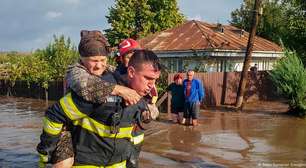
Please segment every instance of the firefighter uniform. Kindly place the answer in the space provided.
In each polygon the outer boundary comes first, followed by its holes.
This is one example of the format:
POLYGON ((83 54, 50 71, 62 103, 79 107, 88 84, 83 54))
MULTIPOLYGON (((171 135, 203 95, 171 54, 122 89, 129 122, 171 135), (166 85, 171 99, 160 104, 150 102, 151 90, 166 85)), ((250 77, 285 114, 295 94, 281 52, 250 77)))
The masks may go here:
MULTIPOLYGON (((104 167, 117 168, 126 167, 126 161, 133 157, 134 148, 133 144, 137 141, 132 137, 133 126, 138 115, 143 111, 147 110, 147 104, 143 99, 136 104, 123 109, 122 99, 117 96, 109 96, 106 102, 101 104, 94 104, 86 101, 72 91, 71 91, 62 98, 47 110, 44 119, 43 128, 43 132, 40 138, 41 140, 37 147, 41 160, 40 164, 51 162, 51 157, 54 150, 59 139, 63 125, 67 126, 68 130, 71 132, 75 156, 74 161, 74 167, 82 167, 86 166, 95 167, 104 167)), ((103 74, 104 79, 115 83, 116 81, 111 73, 103 74)))

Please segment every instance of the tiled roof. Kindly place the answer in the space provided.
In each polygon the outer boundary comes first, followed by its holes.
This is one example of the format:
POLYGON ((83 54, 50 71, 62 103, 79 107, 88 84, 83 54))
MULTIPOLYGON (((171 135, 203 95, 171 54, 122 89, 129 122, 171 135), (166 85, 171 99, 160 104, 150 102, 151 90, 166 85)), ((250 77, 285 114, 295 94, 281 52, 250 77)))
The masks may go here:
MULTIPOLYGON (((193 21, 188 21, 174 28, 153 34, 139 40, 140 45, 146 49, 150 49, 154 51, 171 51, 194 50, 211 50, 215 49, 224 50, 246 50, 249 34, 248 32, 244 31, 243 35, 241 35, 241 29, 228 25, 222 25, 223 29, 223 34, 220 30, 220 26, 216 24, 209 24, 204 22, 192 20, 193 21)), ((260 37, 256 36, 253 47, 253 51, 270 51, 281 52, 282 48, 276 44, 270 41, 260 37)))

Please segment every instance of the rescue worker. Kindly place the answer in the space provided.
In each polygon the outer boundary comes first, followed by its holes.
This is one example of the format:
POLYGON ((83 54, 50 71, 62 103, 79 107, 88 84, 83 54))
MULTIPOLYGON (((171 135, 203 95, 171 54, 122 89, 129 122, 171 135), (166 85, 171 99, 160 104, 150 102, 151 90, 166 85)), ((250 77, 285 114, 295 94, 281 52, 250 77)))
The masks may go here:
MULTIPOLYGON (((63 125, 63 124, 71 126, 73 145, 76 150, 75 164, 85 164, 102 166, 113 165, 125 165, 125 162, 129 155, 130 150, 128 140, 131 132, 130 120, 122 121, 118 124, 114 124, 114 116, 124 116, 123 113, 116 115, 116 108, 118 113, 121 107, 117 106, 110 108, 114 103, 118 105, 120 99, 117 97, 111 97, 106 99, 107 101, 103 104, 98 105, 94 103, 89 103, 72 91, 57 103, 47 110, 44 125, 44 130, 41 138, 41 142, 38 146, 38 150, 41 154, 46 155, 50 158, 57 142, 59 138, 59 134, 63 125), (116 146, 122 150, 118 150, 114 147, 116 146), (125 150, 120 148, 120 145, 125 148, 125 150), (113 109, 115 109, 115 113, 111 113, 113 109), (90 138, 85 138, 84 135, 90 138), (119 140, 115 141, 117 137, 119 140), (113 140, 113 143, 109 142, 113 140)), ((139 95, 145 95, 151 88, 159 74, 159 64, 153 52, 143 51, 139 51, 138 55, 151 55, 149 60, 142 61, 136 57, 137 61, 141 66, 132 64, 128 69, 129 86, 138 91, 139 95), (153 62, 151 57, 154 57, 153 62)), ((100 61, 104 62, 106 60, 99 56, 84 55, 89 58, 82 59, 90 72, 96 75, 102 75, 98 73, 103 73, 95 64, 100 61)), ((144 102, 137 105, 125 108, 126 111, 140 111, 145 110, 144 102)), ((134 113, 126 113, 133 117, 134 113)), ((95 51, 98 53, 104 49, 95 51)), ((106 72, 101 76, 106 76, 106 72)), ((130 117, 122 117, 128 119, 130 117)))
MULTIPOLYGON (((115 72, 121 74, 119 75, 123 75, 127 74, 127 69, 129 61, 135 50, 141 49, 141 47, 139 43, 133 39, 129 38, 124 40, 119 44, 118 50, 119 48, 119 54, 116 59, 118 64, 116 68, 115 72)), ((154 104, 156 103, 158 97, 158 93, 156 87, 157 86, 154 86, 149 95, 151 100, 151 103, 154 104)))
MULTIPOLYGON (((122 86, 115 83, 111 83, 102 79, 99 74, 93 70, 95 69, 89 70, 86 59, 82 59, 74 65, 68 67, 66 77, 67 91, 72 90, 78 95, 87 101, 95 103, 100 104, 105 102, 108 96, 113 95, 121 96, 124 100, 127 105, 131 105, 137 103, 141 97, 136 91, 127 87, 122 86)), ((74 153, 72 148, 71 135, 69 131, 62 131, 58 142, 52 156, 52 163, 54 163, 53 167, 57 168, 70 167, 73 165, 73 159, 74 153)), ((106 38, 102 34, 100 31, 91 31, 81 30, 81 40, 79 46, 79 51, 81 56, 87 53, 92 53, 96 48, 102 47, 106 51, 105 55, 109 55, 108 54, 109 45, 106 38)), ((101 66, 108 71, 114 71, 112 67, 107 64, 101 66)), ((100 68, 95 67, 96 70, 100 68)))
POLYGON ((116 71, 121 74, 125 74, 127 73, 127 69, 128 65, 130 59, 133 54, 134 51, 141 48, 138 42, 133 39, 129 38, 127 39, 126 39, 121 42, 120 43, 118 47, 119 51, 119 52, 116 58, 117 62, 117 64, 116 71))
MULTIPOLYGON (((95 77, 85 72, 80 67, 82 66, 76 65, 78 66, 73 66, 68 70, 67 75, 68 87, 74 91, 80 96, 84 96, 86 100, 96 103, 103 103, 103 99, 107 94, 104 93, 105 87, 101 87, 107 82, 100 79, 95 79, 95 77), (91 79, 92 81, 88 80, 91 79)), ((119 55, 117 58, 118 65, 115 71, 116 75, 120 75, 120 78, 127 79, 127 69, 129 61, 135 50, 140 49, 138 42, 132 39, 127 39, 122 41, 119 45, 119 55)), ((138 160, 141 148, 144 138, 144 134, 143 130, 139 128, 135 123, 132 135, 133 135, 132 142, 134 143, 136 151, 135 155, 132 161, 128 160, 129 167, 137 167, 138 163, 138 160)), ((149 103, 149 107, 150 111, 154 112, 152 118, 155 119, 158 114, 158 110, 152 100, 152 95, 156 95, 155 100, 156 102, 157 93, 155 85, 154 86, 150 93, 151 96, 146 96, 149 103)))
MULTIPOLYGON (((119 57, 118 61, 118 65, 115 71, 115 73, 119 74, 124 79, 127 73, 128 65, 131 58, 135 51, 140 49, 141 48, 138 42, 130 38, 123 40, 119 45, 118 50, 119 48, 119 55, 116 57, 119 57)), ((134 145, 135 151, 135 153, 131 156, 131 160, 128 160, 127 165, 131 168, 138 167, 139 157, 143 144, 144 138, 144 130, 140 128, 139 127, 138 125, 134 124, 132 135, 132 141, 134 145)), ((159 112, 155 104, 158 96, 157 95, 157 90, 155 86, 155 84, 149 93, 149 94, 145 95, 145 96, 148 101, 149 110, 152 112, 154 111, 155 117, 152 117, 155 119, 159 112)))

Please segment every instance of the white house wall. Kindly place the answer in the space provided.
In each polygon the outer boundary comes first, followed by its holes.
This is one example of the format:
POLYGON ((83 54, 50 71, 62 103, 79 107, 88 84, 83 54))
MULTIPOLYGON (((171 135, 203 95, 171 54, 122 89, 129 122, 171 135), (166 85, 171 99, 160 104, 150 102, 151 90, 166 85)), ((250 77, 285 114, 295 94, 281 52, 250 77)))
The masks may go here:
MULTIPOLYGON (((242 71, 243 65, 243 58, 237 58, 215 57, 210 57, 208 58, 206 57, 202 59, 198 57, 175 57, 177 58, 171 57, 173 58, 161 58, 161 62, 167 67, 170 72, 174 72, 185 71, 189 69, 194 69, 198 71, 205 72, 219 72, 228 71, 226 72, 235 71, 242 71)), ((277 59, 273 58, 255 58, 257 59, 252 59, 250 66, 254 66, 256 64, 259 71, 264 70, 270 70, 273 68, 273 64, 275 63, 277 59)))
MULTIPOLYGON (((235 51, 231 50, 222 50, 214 49, 213 51, 203 50, 196 50, 174 51, 154 51, 157 55, 162 61, 166 67, 168 67, 169 71, 173 72, 184 71, 188 69, 195 69, 206 72, 236 71, 242 71, 244 58, 245 56, 245 52, 240 50, 235 51)), ((258 70, 272 70, 273 66, 277 59, 281 58, 283 56, 283 52, 265 51, 254 51, 252 54, 252 59, 251 66, 257 64, 258 70)))

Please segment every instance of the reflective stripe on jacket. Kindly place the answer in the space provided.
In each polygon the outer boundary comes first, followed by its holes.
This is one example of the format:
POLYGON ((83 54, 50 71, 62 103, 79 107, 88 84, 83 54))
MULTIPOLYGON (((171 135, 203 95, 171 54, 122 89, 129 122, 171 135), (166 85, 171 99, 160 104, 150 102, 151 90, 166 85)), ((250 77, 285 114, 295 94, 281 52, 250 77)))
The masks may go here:
MULTIPOLYGON (((89 104, 83 101, 76 94, 72 92, 63 97, 60 101, 48 109, 44 118, 43 134, 41 136, 41 141, 37 148, 38 151, 41 157, 41 162, 47 162, 51 160, 52 153, 55 148, 60 135, 60 132, 63 125, 67 125, 73 136, 73 144, 75 151, 75 165, 82 164, 82 167, 87 166, 109 166, 124 162, 131 156, 132 143, 130 141, 133 127, 132 127, 131 123, 125 122, 119 123, 117 130, 113 127, 110 119, 116 108, 120 108, 114 103, 105 103, 96 107, 89 104), (97 109, 103 109, 103 111, 97 111, 97 109)), ((117 109, 119 113, 124 111, 117 109)))
POLYGON ((108 166, 103 167, 103 166, 86 165, 73 166, 73 168, 125 168, 126 166, 126 160, 123 161, 119 163, 118 163, 108 166))
POLYGON ((53 152, 59 139, 61 130, 64 124, 71 131, 75 155, 75 160, 74 162, 76 166, 112 166, 126 161, 131 156, 132 140, 132 123, 134 123, 135 113, 147 110, 146 101, 141 101, 134 105, 123 108, 122 102, 114 102, 114 98, 106 99, 110 101, 102 104, 94 104, 84 100, 72 91, 65 96, 58 102, 53 105, 46 111, 44 121, 44 127, 40 142, 37 147, 37 151, 41 154, 43 162, 50 161, 53 152), (116 112, 121 116, 119 124, 113 125, 112 118, 116 112))
POLYGON ((89 117, 78 110, 71 97, 71 93, 69 93, 64 97, 60 100, 60 102, 61 106, 66 115, 67 115, 75 126, 80 126, 85 129, 91 132, 93 132, 102 137, 114 138, 116 135, 116 138, 131 138, 131 134, 133 127, 131 126, 125 127, 121 127, 119 128, 119 132, 115 133, 110 133, 113 131, 112 130, 111 126, 103 124, 104 123, 99 122, 94 119, 89 117))

